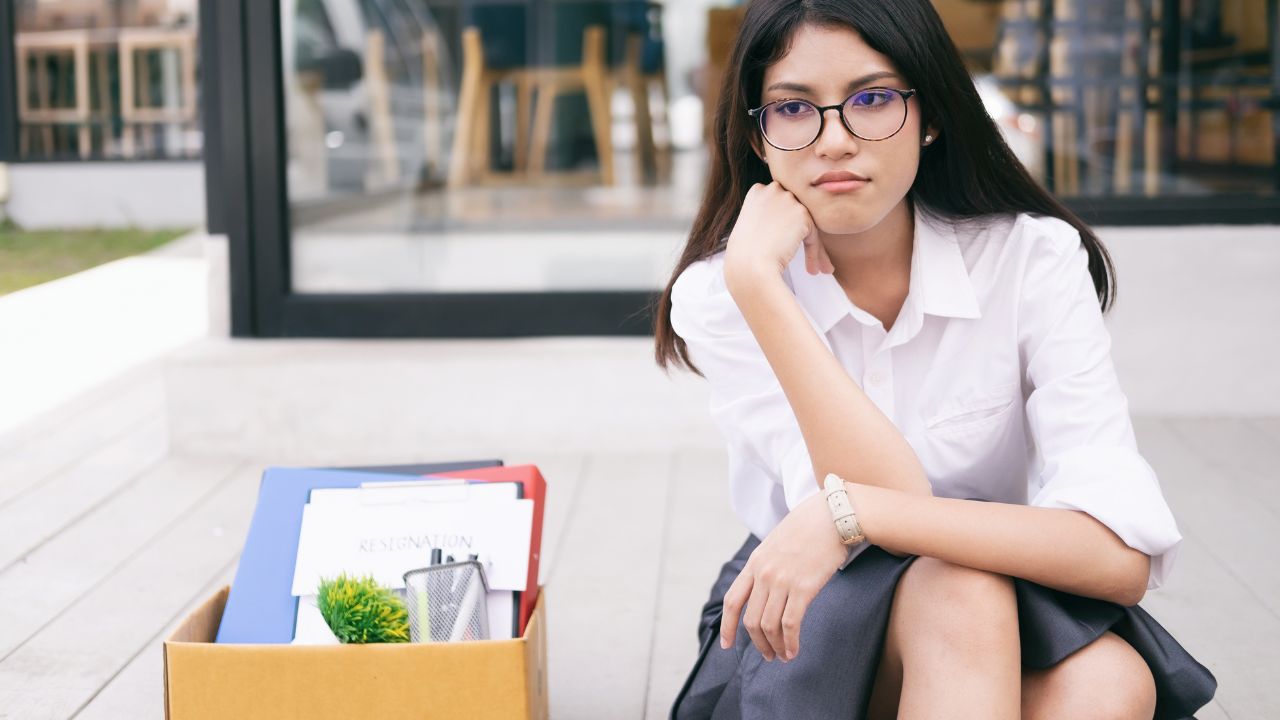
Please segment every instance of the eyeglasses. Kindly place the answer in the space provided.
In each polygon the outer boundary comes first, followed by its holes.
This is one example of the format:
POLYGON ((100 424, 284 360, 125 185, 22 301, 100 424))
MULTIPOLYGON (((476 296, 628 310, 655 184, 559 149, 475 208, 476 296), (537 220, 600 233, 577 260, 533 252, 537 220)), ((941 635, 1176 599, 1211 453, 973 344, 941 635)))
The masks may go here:
POLYGON ((872 141, 884 140, 896 134, 905 124, 908 111, 908 99, 917 93, 914 89, 903 90, 881 87, 860 90, 838 105, 818 106, 806 100, 791 98, 776 100, 758 108, 748 109, 748 114, 757 119, 762 135, 769 144, 778 149, 788 151, 799 150, 809 146, 820 136, 824 127, 826 110, 838 109, 843 123, 848 132, 861 139, 872 141))

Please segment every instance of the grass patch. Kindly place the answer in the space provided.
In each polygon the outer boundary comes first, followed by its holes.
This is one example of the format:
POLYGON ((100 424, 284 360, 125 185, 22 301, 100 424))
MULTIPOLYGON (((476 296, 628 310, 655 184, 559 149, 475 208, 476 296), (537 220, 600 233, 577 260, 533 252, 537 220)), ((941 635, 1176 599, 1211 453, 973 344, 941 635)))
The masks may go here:
POLYGON ((65 276, 121 258, 145 252, 173 240, 188 231, 182 229, 152 230, 128 229, 98 230, 55 230, 25 231, 8 222, 0 223, 0 296, 9 293, 65 276))

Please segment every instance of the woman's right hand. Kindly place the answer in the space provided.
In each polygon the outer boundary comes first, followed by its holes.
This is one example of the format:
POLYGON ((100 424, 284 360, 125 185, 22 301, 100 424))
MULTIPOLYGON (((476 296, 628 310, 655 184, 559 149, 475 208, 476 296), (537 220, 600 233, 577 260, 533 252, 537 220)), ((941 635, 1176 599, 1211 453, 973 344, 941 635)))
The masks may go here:
POLYGON ((819 238, 816 226, 808 210, 798 199, 775 180, 767 185, 757 183, 749 189, 729 238, 726 251, 725 274, 751 276, 762 271, 781 274, 792 260, 799 246, 803 244, 806 257, 806 269, 811 274, 822 272, 834 273, 834 267, 819 238))

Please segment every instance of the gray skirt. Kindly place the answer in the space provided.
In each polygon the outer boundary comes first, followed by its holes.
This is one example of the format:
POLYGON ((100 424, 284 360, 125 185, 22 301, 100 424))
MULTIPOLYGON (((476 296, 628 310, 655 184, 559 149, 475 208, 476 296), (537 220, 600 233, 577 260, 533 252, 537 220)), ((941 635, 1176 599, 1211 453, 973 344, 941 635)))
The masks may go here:
MULTIPOLYGON (((800 644, 805 650, 789 663, 765 662, 740 620, 734 648, 722 649, 718 641, 723 597, 760 541, 751 534, 732 559, 725 563, 703 608, 698 628, 700 654, 672 706, 671 720, 730 720, 863 718, 874 684, 896 584, 915 557, 898 558, 871 545, 843 570, 836 573, 813 600, 802 623, 800 644), (852 636, 866 641, 852 648, 845 640, 852 636)), ((1111 630, 1131 644, 1150 666, 1157 690, 1156 720, 1174 720, 1188 717, 1212 699, 1218 683, 1209 670, 1192 658, 1158 622, 1142 609, 1074 595, 1014 577, 1023 666, 1030 669, 1048 668, 1111 630)))

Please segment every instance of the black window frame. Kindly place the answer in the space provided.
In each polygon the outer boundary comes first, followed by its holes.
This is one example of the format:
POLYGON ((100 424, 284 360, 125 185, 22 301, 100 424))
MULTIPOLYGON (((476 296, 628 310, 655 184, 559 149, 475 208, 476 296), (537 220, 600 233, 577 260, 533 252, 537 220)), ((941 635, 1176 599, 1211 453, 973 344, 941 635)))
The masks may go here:
POLYGON ((0 0, 0 58, 8 58, 8 62, 0 62, 0 162, 13 162, 17 155, 17 132, 16 63, 12 60, 15 56, 14 38, 15 30, 13 0, 0 0))
POLYGON ((211 178, 221 193, 231 269, 231 334, 237 337, 440 337, 466 338, 550 336, 645 335, 651 332, 652 316, 649 305, 656 299, 657 292, 386 293, 292 293, 290 286, 290 229, 286 179, 279 1, 230 0, 217 2, 216 67, 220 114, 217 123, 221 160, 220 177, 211 178))

